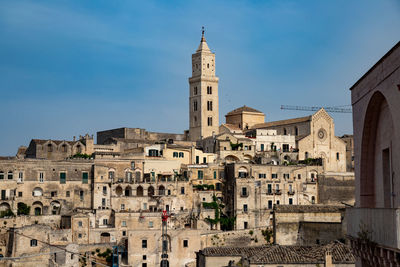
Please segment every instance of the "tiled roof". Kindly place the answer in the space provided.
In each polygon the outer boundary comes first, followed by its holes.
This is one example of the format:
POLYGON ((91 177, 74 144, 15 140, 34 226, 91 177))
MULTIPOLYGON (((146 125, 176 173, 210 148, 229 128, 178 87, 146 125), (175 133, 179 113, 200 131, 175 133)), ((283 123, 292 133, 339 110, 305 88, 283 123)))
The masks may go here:
POLYGON ((224 126, 231 130, 239 131, 243 131, 236 125, 232 124, 223 124, 220 126, 224 126))
POLYGON ((274 245, 251 247, 212 247, 206 248, 201 251, 205 256, 244 256, 248 258, 251 264, 320 264, 325 262, 325 255, 326 251, 330 251, 332 255, 332 260, 334 264, 343 263, 355 263, 355 258, 350 247, 340 242, 336 241, 325 245, 304 246, 296 245, 290 246, 278 245, 274 245))
POLYGON ((302 117, 284 120, 268 122, 259 124, 257 124, 251 127, 253 129, 266 128, 270 127, 287 125, 292 124, 303 122, 311 121, 312 116, 304 116, 306 117, 302 117))
POLYGON ((274 208, 275 212, 280 213, 290 213, 294 212, 301 213, 324 212, 340 212, 343 208, 344 210, 344 206, 323 205, 321 204, 315 204, 313 205, 276 205, 274 208))
POLYGON ((257 110, 253 108, 248 107, 244 105, 245 106, 236 109, 227 113, 226 116, 231 115, 239 114, 243 112, 247 112, 258 113, 263 114, 262 112, 257 110))

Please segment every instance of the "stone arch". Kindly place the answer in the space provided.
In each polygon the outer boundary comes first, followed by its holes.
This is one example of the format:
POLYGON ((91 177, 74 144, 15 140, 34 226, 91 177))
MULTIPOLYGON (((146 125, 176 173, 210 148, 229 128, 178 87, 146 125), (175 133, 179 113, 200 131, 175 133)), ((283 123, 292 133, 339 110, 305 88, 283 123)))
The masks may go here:
POLYGON ((254 158, 250 155, 246 154, 243 156, 244 162, 248 162, 249 164, 252 160, 254 158))
POLYGON ((159 239, 160 250, 162 251, 163 245, 163 238, 165 235, 167 242, 167 248, 169 252, 172 252, 171 239, 170 235, 166 234, 162 235, 161 235, 159 239))
POLYGON ((0 204, 0 212, 5 212, 3 211, 11 210, 11 209, 10 205, 6 202, 4 202, 0 204))
POLYGON ((132 196, 132 188, 129 186, 128 185, 125 189, 125 196, 130 197, 128 196, 132 196))
POLYGON ((239 161, 239 158, 233 155, 229 155, 225 157, 225 161, 228 163, 237 162, 239 161))
POLYGON ((142 186, 138 186, 136 190, 136 196, 143 196, 143 187, 142 186))
POLYGON ((115 190, 116 191, 116 195, 119 196, 121 196, 123 192, 123 191, 122 187, 118 185, 115 190))
POLYGON ((365 115, 361 146, 360 171, 360 207, 374 207, 378 204, 385 207, 391 207, 392 197, 390 193, 382 194, 384 199, 376 199, 376 189, 381 182, 382 184, 382 189, 386 192, 390 192, 390 173, 387 175, 382 175, 382 172, 378 176, 375 171, 384 171, 382 164, 383 163, 382 159, 384 152, 382 138, 386 139, 386 142, 390 142, 391 138, 390 134, 394 130, 391 111, 386 99, 382 93, 378 91, 373 94, 369 102, 365 115), (384 181, 379 181, 375 180, 375 177, 383 177, 384 181), (378 165, 379 161, 382 161, 380 165, 378 165))
POLYGON ((243 178, 247 178, 248 176, 248 169, 245 167, 241 166, 240 168, 239 166, 238 173, 238 177, 243 178))
POLYGON ((35 187, 32 192, 32 196, 34 197, 38 197, 43 196, 43 190, 39 187, 35 187))
POLYGON ((35 201, 32 205, 33 215, 38 216, 43 214, 43 206, 42 202, 38 201, 35 201))
POLYGON ((150 197, 154 195, 155 191, 154 187, 153 186, 149 186, 151 187, 148 187, 148 196, 150 197))

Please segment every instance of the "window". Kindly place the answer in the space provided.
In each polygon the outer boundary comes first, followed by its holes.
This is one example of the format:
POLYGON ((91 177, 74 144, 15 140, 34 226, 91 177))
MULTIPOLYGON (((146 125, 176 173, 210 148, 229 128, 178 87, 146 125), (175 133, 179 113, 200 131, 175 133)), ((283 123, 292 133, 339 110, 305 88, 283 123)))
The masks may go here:
POLYGON ((103 219, 103 225, 108 225, 108 219, 103 219))
POLYGON ((244 229, 248 229, 248 222, 244 222, 244 229))
POLYGON ((23 172, 19 172, 18 175, 18 182, 23 182, 23 172))
POLYGON ((48 146, 48 152, 52 152, 53 150, 52 145, 50 144, 48 144, 47 148, 48 146))
POLYGON ((271 175, 272 179, 277 178, 278 178, 278 177, 277 173, 272 173, 271 175))
POLYGON ((264 173, 259 173, 259 178, 266 178, 266 174, 264 173))
POLYGON ((142 267, 147 267, 147 263, 142 263, 142 267))
POLYGON ((197 101, 194 101, 193 104, 193 110, 196 111, 197 111, 197 101))
POLYGON ((121 210, 125 210, 125 204, 121 204, 121 210))
POLYGON ((62 152, 67 152, 67 147, 64 143, 62 146, 62 152))
POLYGON ((308 159, 309 158, 308 153, 309 152, 305 152, 305 159, 308 159))
POLYGON ((212 117, 208 117, 208 126, 212 126, 212 117))
POLYGON ((181 187, 181 194, 185 194, 185 187, 181 187))
POLYGON ((3 180, 4 178, 4 172, 0 171, 0 180, 3 180))
POLYGON ((142 248, 147 248, 147 240, 142 240, 142 248))
POLYGON ((272 186, 273 185, 269 184, 267 186, 267 194, 272 194, 272 186))
POLYGON ((143 203, 143 209, 146 210, 147 210, 147 203, 143 203))
POLYGON ((35 239, 31 239, 30 242, 30 246, 32 247, 36 247, 37 245, 37 240, 35 239))
POLYGON ((169 188, 167 191, 167 195, 171 195, 171 190, 169 188))
POLYGON ((277 199, 276 204, 279 205, 280 203, 279 199, 278 201, 277 199))
POLYGON ((153 228, 153 221, 149 221, 148 227, 151 228, 153 228))
POLYGON ((188 240, 183 240, 183 247, 188 247, 188 240))
POLYGON ((242 187, 242 188, 241 192, 242 190, 241 195, 243 196, 247 196, 247 188, 246 187, 242 187))
POLYGON ((80 232, 78 235, 78 238, 82 238, 82 234, 80 232))
POLYGON ((298 179, 301 179, 301 174, 298 174, 298 179))
POLYGON ((206 158, 207 157, 203 157, 203 164, 206 164, 207 163, 206 158))
POLYGON ((245 204, 243 206, 243 212, 247 212, 248 210, 248 206, 249 205, 245 204))
POLYGON ((217 179, 217 173, 218 172, 214 171, 214 179, 217 179))
POLYGON ((263 151, 264 151, 264 144, 261 144, 260 146, 260 150, 263 151))
POLYGON ((293 199, 291 198, 289 198, 289 205, 292 205, 293 203, 293 199))
POLYGON ((52 191, 51 193, 51 197, 57 197, 57 191, 52 191))
POLYGON ((18 192, 18 197, 22 197, 23 196, 23 192, 18 192))
POLYGON ((199 156, 196 156, 196 164, 199 164, 199 156))
POLYGON ((60 182, 61 184, 65 184, 66 182, 66 173, 64 172, 60 172, 60 182))
POLYGON ((269 200, 268 203, 268 209, 272 209, 272 200, 269 200))
POLYGON ((142 258, 144 259, 142 260, 144 260, 148 259, 147 258, 146 254, 145 256, 144 254, 142 258))
POLYGON ((87 184, 88 182, 88 173, 87 172, 83 172, 82 175, 82 182, 83 184, 87 184))
POLYGON ((127 226, 126 221, 122 221, 122 227, 126 227, 127 226))
POLYGON ((290 183, 289 187, 289 191, 291 194, 292 190, 292 185, 290 183))
POLYGON ((197 86, 195 86, 193 90, 194 95, 197 95, 198 91, 197 93, 197 86))
POLYGON ((203 171, 199 170, 198 171, 198 179, 203 179, 203 171))
POLYGON ((8 173, 8 178, 9 180, 13 179, 13 173, 14 172, 10 171, 8 173))
POLYGON ((70 191, 66 191, 66 197, 70 197, 70 191))
POLYGON ((289 179, 290 177, 290 175, 286 173, 284 174, 283 175, 284 179, 289 179))
POLYGON ((122 231, 122 236, 126 236, 126 231, 124 231, 126 230, 122 231))
POLYGON ((84 199, 84 191, 81 190, 79 193, 80 197, 80 200, 83 201, 84 199))
POLYGON ((276 184, 276 191, 279 191, 279 184, 276 184))
POLYGON ((298 129, 299 128, 295 127, 295 134, 297 137, 298 133, 298 129))
POLYGON ((283 135, 287 135, 287 131, 285 127, 283 130, 283 135))
POLYGON ((78 224, 79 227, 82 227, 83 225, 82 221, 79 221, 78 224))
POLYGON ((247 172, 243 171, 239 171, 238 174, 239 178, 246 178, 247 176, 247 172))
POLYGON ((173 156, 174 158, 178 158, 178 152, 173 152, 173 156))
POLYGON ((213 110, 212 105, 212 101, 207 101, 207 109, 208 111, 212 111, 213 110))
POLYGON ((283 144, 282 146, 283 152, 289 152, 289 144, 283 144))
POLYGON ((44 182, 44 172, 39 172, 39 182, 42 183, 44 182))
POLYGON ((109 179, 114 179, 114 173, 115 175, 114 171, 109 171, 108 175, 109 173, 109 179))
POLYGON ((179 152, 179 158, 184 158, 184 153, 183 152, 179 152))
POLYGON ((103 186, 103 194, 106 195, 107 193, 107 186, 103 186))
POLYGON ((339 160, 339 152, 337 152, 336 155, 336 159, 339 160))
POLYGON ((212 86, 207 86, 207 94, 212 94, 212 86))

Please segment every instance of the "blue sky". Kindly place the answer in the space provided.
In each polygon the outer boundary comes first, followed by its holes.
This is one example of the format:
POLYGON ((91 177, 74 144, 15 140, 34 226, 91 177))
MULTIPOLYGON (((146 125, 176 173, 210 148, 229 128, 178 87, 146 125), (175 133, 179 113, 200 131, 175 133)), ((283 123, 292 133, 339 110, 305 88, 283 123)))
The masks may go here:
MULTIPOLYGON (((72 136, 120 127, 141 127, 151 131, 182 132, 188 128, 188 78, 191 74, 191 56, 199 44, 202 26, 206 26, 206 38, 210 47, 216 54, 216 71, 220 79, 220 123, 224 122, 224 114, 244 104, 265 112, 267 121, 307 115, 311 113, 280 110, 280 104, 320 106, 350 105, 350 87, 400 39, 400 1, 340 1, 171 1, 111 1, 107 0, 85 1, 28 1, 0 0, 0 130, 0 155, 15 155, 19 145, 27 145, 32 138, 71 140, 72 136)), ((335 120, 337 136, 352 132, 352 114, 331 114, 335 120)))

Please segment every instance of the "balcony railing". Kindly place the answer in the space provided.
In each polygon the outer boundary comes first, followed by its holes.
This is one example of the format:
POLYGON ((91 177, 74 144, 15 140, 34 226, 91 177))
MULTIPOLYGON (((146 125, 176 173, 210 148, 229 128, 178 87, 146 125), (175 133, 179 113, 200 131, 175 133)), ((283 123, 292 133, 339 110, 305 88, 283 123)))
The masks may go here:
POLYGON ((274 195, 281 195, 282 193, 280 189, 276 189, 274 193, 276 194, 274 195))
POLYGON ((347 234, 354 238, 360 239, 365 242, 371 241, 383 246, 398 249, 400 249, 400 209, 388 208, 346 208, 347 230, 347 234))
POLYGON ((295 193, 295 191, 294 190, 290 191, 289 189, 288 194, 289 195, 294 195, 295 193))

